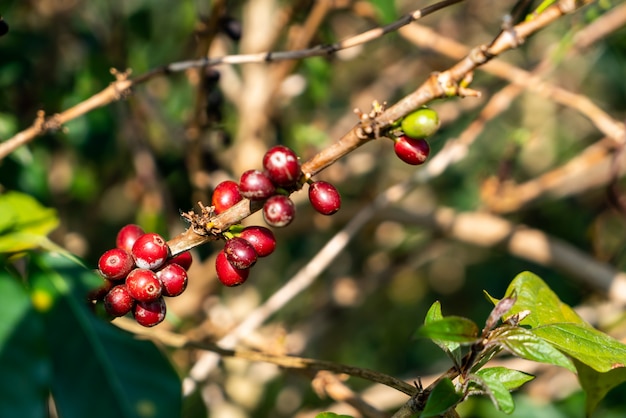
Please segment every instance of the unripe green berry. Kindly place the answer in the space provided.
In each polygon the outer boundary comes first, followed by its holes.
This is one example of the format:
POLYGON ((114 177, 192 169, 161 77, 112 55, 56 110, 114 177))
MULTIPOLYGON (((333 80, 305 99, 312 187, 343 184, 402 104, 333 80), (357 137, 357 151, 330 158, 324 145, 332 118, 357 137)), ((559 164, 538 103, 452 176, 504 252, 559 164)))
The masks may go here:
POLYGON ((438 130, 440 122, 437 112, 427 107, 423 107, 409 114, 402 120, 401 127, 405 134, 407 136, 414 139, 421 138, 425 138, 432 135, 438 130))

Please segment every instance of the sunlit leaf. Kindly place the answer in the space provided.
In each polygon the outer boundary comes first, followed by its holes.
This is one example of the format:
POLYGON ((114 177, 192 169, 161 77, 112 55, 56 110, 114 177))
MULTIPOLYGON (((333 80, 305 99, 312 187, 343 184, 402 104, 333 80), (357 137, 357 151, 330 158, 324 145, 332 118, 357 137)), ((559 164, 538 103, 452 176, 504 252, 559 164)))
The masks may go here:
POLYGON ((562 302, 559 298, 542 279, 530 272, 523 272, 516 276, 509 286, 506 292, 507 296, 515 295, 517 298, 516 302, 509 312, 512 315, 527 310, 531 313, 520 323, 534 327, 556 323, 574 323, 583 324, 585 323, 575 311, 568 305, 562 302))
POLYGON ((508 390, 513 390, 517 389, 526 383, 534 379, 534 376, 524 372, 503 367, 491 367, 482 369, 476 373, 484 379, 496 379, 508 390))
POLYGON ((486 386, 487 389, 494 404, 498 409, 508 414, 512 413, 515 407, 513 399, 509 391, 516 389, 525 383, 533 379, 534 377, 525 373, 518 371, 502 367, 495 367, 491 368, 486 368, 479 370, 476 374, 481 380, 481 384, 486 386))
POLYGON ((483 377, 479 375, 479 378, 476 382, 489 397, 497 409, 508 414, 512 413, 514 410, 514 401, 509 391, 502 383, 492 376, 487 376, 483 377))
MULTIPOLYGON (((455 342, 439 340, 440 339, 431 339, 437 345, 452 359, 455 364, 460 364, 461 358, 461 347, 459 343, 455 342)), ((440 302, 436 301, 430 308, 426 315, 424 322, 426 324, 430 324, 438 321, 443 319, 440 302)))
POLYGON ((17 252, 35 248, 45 245, 48 242, 47 235, 58 226, 58 219, 55 211, 44 207, 32 197, 18 192, 8 192, 0 195, 0 240, 0 252, 17 252))
POLYGON ((490 337, 490 341, 499 343, 502 347, 518 357, 538 362, 556 365, 575 372, 575 368, 570 360, 564 354, 549 343, 536 335, 531 331, 520 327, 506 326, 502 326, 495 330, 490 337))
POLYGON ((434 387, 427 400, 423 410, 420 416, 424 418, 440 415, 454 406, 463 398, 462 394, 456 392, 453 382, 448 378, 444 378, 434 387))
POLYGON ((472 321, 464 317, 452 316, 448 316, 441 319, 426 323, 417 330, 416 336, 436 340, 443 342, 471 343, 475 341, 478 335, 478 326, 472 321))
POLYGON ((584 323, 583 325, 576 324, 562 323, 564 324, 552 324, 532 329, 534 334, 549 342, 563 352, 600 372, 607 372, 616 368, 622 368, 626 366, 626 345, 584 323))

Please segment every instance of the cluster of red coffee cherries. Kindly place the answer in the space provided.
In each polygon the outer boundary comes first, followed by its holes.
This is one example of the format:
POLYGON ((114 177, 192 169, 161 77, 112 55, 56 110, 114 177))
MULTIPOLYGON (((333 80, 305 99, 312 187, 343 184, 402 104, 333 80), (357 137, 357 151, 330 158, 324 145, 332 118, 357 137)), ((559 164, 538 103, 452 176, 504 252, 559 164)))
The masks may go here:
MULTIPOLYGON (((220 214, 244 198, 263 202, 262 214, 265 221, 270 227, 284 227, 290 224, 295 216, 295 206, 289 195, 301 187, 302 173, 299 160, 294 151, 284 145, 277 145, 268 150, 263 157, 263 170, 254 169, 246 171, 241 175, 239 183, 228 180, 217 185, 212 196, 212 206, 215 213, 220 214)), ((216 271, 219 279, 225 286, 237 286, 247 279, 250 269, 256 262, 258 257, 268 256, 274 249, 276 244, 273 233, 267 228, 259 226, 252 226, 244 229, 231 238, 227 237, 224 248, 216 257, 216 271)), ((331 215, 338 211, 341 205, 341 198, 336 188, 330 183, 323 181, 312 181, 308 179, 309 188, 308 193, 309 200, 314 209, 323 215, 331 215)))
POLYGON ((188 251, 170 258, 170 250, 165 240, 157 233, 145 233, 141 227, 131 224, 123 227, 118 233, 116 239, 116 248, 106 251, 99 259, 98 268, 106 283, 100 290, 106 312, 113 317, 123 316, 131 312, 137 322, 141 325, 148 327, 156 325, 164 320, 166 312, 166 303, 164 297, 175 297, 183 293, 186 288, 188 279, 187 272, 192 262, 192 256, 188 251))
POLYGON ((423 107, 406 116, 401 121, 401 131, 399 135, 394 137, 394 150, 396 155, 403 161, 408 164, 415 165, 421 165, 426 161, 430 153, 430 146, 426 138, 432 135, 438 130, 440 122, 437 112, 427 107, 423 107))

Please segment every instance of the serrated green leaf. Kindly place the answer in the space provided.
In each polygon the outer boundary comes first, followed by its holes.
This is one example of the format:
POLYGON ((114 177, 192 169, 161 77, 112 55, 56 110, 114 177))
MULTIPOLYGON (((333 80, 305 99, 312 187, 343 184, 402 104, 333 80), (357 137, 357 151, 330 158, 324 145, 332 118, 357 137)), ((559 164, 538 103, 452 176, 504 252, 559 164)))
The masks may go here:
POLYGON ((556 348, 546 341, 536 335, 531 331, 520 327, 506 326, 502 326, 495 330, 490 337, 490 341, 500 344, 506 350, 519 357, 530 360, 559 366, 575 372, 575 368, 569 358, 556 348))
POLYGON ((80 276, 94 274, 65 258, 37 257, 31 269, 32 292, 48 296, 39 298, 50 302, 37 304, 44 315, 47 339, 51 354, 53 371, 52 392, 59 414, 65 418, 99 417, 146 418, 174 418, 180 416, 182 401, 179 378, 168 361, 152 342, 144 340, 137 340, 132 335, 96 318, 87 308, 78 294, 76 285, 90 280, 80 276))
MULTIPOLYGON (((431 340, 442 349, 452 360, 454 364, 459 365, 461 361, 461 347, 459 343, 455 342, 445 341, 437 339, 431 340)), ((440 302, 436 301, 430 308, 427 313, 424 322, 426 324, 430 324, 443 319, 440 302)))
POLYGON ((467 318, 455 316, 449 316, 436 320, 426 323, 417 330, 416 337, 428 338, 442 342, 471 343, 476 341, 479 332, 478 327, 474 322, 467 318))
POLYGON ((579 324, 564 323, 560 324, 552 324, 532 329, 534 334, 549 342, 562 351, 572 357, 586 364, 595 370, 601 372, 607 372, 616 368, 622 368, 626 366, 626 345, 603 333, 586 324, 579 324))
POLYGON ((444 413, 458 403, 463 398, 462 394, 457 393, 453 383, 449 378, 445 378, 440 381, 437 384, 429 395, 423 410, 420 416, 422 418, 438 416, 444 413))
POLYGON ((336 414, 332 412, 323 412, 318 414, 317 414, 315 418, 353 418, 352 416, 346 415, 342 415, 336 414))
POLYGON ((512 315, 527 310, 531 313, 520 323, 523 325, 528 325, 534 328, 536 327, 554 323, 570 323, 585 324, 584 320, 568 305, 562 302, 543 280, 534 274, 529 272, 523 272, 516 276, 509 286, 506 292, 507 296, 515 295, 517 298, 516 302, 509 312, 512 315))
POLYGON ((46 417, 48 392, 51 376, 51 366, 47 355, 44 334, 44 326, 41 316, 33 309, 28 292, 21 282, 5 273, 0 271, 0 338, 0 405, 0 417, 46 417))
POLYGON ((578 372, 578 379, 586 395, 586 416, 590 416, 595 410, 600 402, 610 390, 626 381, 626 368, 622 367, 618 368, 602 373, 575 359, 574 362, 578 372))
POLYGON ((10 192, 0 195, 0 221, 0 253, 5 252, 17 252, 31 249, 46 245, 48 241, 47 236, 58 224, 58 219, 54 210, 44 207, 32 197, 18 192, 10 192))

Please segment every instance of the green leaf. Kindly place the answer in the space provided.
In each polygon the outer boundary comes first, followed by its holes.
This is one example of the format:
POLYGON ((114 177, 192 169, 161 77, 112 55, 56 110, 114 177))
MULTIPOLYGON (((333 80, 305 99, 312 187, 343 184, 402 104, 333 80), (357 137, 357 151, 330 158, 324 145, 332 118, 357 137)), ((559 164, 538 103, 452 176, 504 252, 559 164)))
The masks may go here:
POLYGON ((15 278, 5 273, 0 270, 0 338, 0 405, 0 417, 44 417, 47 413, 48 389, 51 377, 51 366, 47 356, 43 322, 41 317, 33 308, 26 288, 15 278))
POLYGON ((602 373, 577 360, 573 360, 578 372, 578 379, 582 387, 586 394, 586 416, 591 416, 597 406, 610 390, 626 381, 626 368, 622 367, 618 368, 602 373))
POLYGON ((516 302, 509 312, 512 315, 527 310, 531 313, 520 323, 523 325, 528 325, 534 328, 536 327, 554 323, 570 323, 585 324, 584 320, 568 305, 562 302, 543 280, 534 274, 529 272, 523 272, 516 276, 509 286, 506 292, 506 296, 514 296, 517 298, 516 302))
POLYGON ((538 362, 556 365, 575 372, 575 368, 571 361, 564 354, 549 343, 536 335, 531 331, 520 327, 508 326, 502 326, 493 331, 490 337, 490 342, 499 344, 508 351, 517 356, 526 359, 538 362))
POLYGON ((419 328, 416 333, 416 336, 436 340, 440 342, 472 343, 476 341, 479 332, 478 327, 474 322, 464 317, 452 316, 448 316, 441 319, 430 321, 419 328))
POLYGON ((473 382, 479 385, 486 392, 496 408, 501 411, 507 414, 511 414, 515 410, 515 405, 512 397, 508 389, 499 381, 491 376, 487 376, 484 378, 477 379, 473 382))
POLYGON ((440 381, 437 384, 429 395, 423 410, 420 416, 423 418, 441 415, 458 403, 463 398, 462 394, 457 393, 453 383, 449 378, 445 378, 440 381))
POLYGON ((353 418, 352 416, 346 415, 342 415, 336 414, 332 412, 323 412, 318 414, 317 414, 315 418, 353 418))
POLYGON ((479 375, 482 379, 497 379, 508 390, 516 390, 524 384, 534 379, 534 376, 524 372, 503 367, 491 367, 482 369, 475 374, 479 375))
POLYGON ((561 324, 552 324, 536 328, 532 330, 534 334, 549 342, 562 351, 572 357, 584 363, 599 372, 607 372, 616 368, 622 368, 626 366, 626 345, 603 333, 585 324, 581 325, 577 324, 563 323, 561 324))
POLYGON ((490 397, 496 408, 507 414, 511 414, 514 410, 515 406, 511 395, 508 391, 516 389, 525 383, 533 379, 535 377, 522 372, 502 367, 494 367, 480 370, 476 374, 480 379, 480 384, 485 386, 485 388, 489 393, 490 397))
POLYGON ((0 253, 5 252, 17 252, 35 248, 48 244, 47 234, 57 227, 58 223, 58 219, 54 210, 46 208, 41 205, 33 198, 25 194, 14 192, 10 192, 0 195, 0 221, 0 253))
POLYGON ((137 340, 132 335, 96 318, 82 302, 80 283, 90 282, 93 273, 65 258, 57 257, 37 257, 32 268, 32 292, 38 294, 38 299, 49 303, 35 303, 44 314, 48 344, 51 350, 53 373, 52 392, 60 416, 67 418, 93 417, 154 418, 168 418, 179 417, 182 405, 180 380, 169 362, 153 343, 145 340, 137 340))
MULTIPOLYGON (((459 365, 461 361, 461 347, 459 343, 455 342, 445 341, 437 339, 431 339, 437 345, 453 360, 454 364, 459 365)), ((426 315, 424 322, 426 324, 430 324, 443 319, 440 302, 436 301, 430 308, 426 315)))

